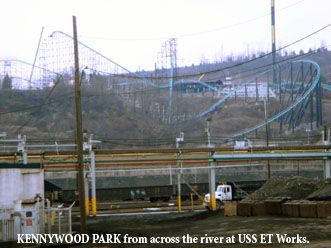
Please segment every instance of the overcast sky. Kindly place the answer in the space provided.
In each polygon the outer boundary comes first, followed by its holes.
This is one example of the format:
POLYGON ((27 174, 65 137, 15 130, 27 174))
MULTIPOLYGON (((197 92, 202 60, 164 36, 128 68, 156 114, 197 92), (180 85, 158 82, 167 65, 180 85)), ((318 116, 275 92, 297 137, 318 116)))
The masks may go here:
MULTIPOLYGON (((271 50, 270 5, 270 0, 142 0, 0 0, 2 10, 0 15, 1 33, 0 59, 7 58, 15 58, 24 60, 32 63, 34 58, 41 30, 44 26, 46 35, 56 30, 60 30, 72 35, 72 16, 76 15, 80 41, 86 44, 122 65, 132 70, 153 68, 162 44, 165 40, 173 37, 177 38, 179 65, 197 63, 203 58, 212 61, 231 54, 247 53, 247 50, 271 50)), ((277 47, 286 45, 326 25, 331 23, 331 0, 275 0, 276 10, 276 33, 277 47)), ((323 40, 326 45, 331 45, 331 27, 292 47, 296 50, 320 47, 323 40)))

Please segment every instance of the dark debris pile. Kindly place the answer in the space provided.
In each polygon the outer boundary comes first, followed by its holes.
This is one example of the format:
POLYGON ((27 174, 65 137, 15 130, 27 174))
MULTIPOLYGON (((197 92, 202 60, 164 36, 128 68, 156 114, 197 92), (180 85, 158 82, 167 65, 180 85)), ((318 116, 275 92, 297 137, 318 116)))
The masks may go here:
POLYGON ((317 190, 321 189, 324 184, 322 180, 310 179, 312 178, 294 177, 287 178, 279 177, 275 177, 270 179, 258 190, 251 194, 245 199, 246 201, 265 200, 276 197, 287 198, 294 200, 299 200, 304 199, 311 194, 317 190))

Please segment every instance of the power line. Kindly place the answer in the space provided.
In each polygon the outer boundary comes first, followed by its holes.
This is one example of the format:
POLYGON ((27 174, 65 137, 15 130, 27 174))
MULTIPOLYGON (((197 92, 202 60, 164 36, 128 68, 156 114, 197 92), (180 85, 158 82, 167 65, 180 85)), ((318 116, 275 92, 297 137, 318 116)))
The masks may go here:
MULTIPOLYGON (((260 73, 256 70, 258 70, 266 68, 273 66, 273 65, 272 61, 271 63, 267 64, 257 67, 232 73, 232 78, 235 79, 236 77, 236 75, 240 75, 240 77, 241 79, 250 77, 251 76, 257 73, 260 73), (242 74, 250 72, 252 72, 248 75, 242 75, 242 74)), ((320 53, 321 52, 320 49, 331 47, 331 44, 330 46, 326 46, 322 47, 316 49, 303 54, 299 54, 282 60, 278 60, 276 63, 276 65, 282 64, 289 61, 293 61, 299 58, 309 57, 309 56, 320 53)), ((208 80, 216 80, 219 78, 212 78, 208 80)))
MULTIPOLYGON (((39 108, 38 110, 33 113, 37 113, 41 111, 42 107, 44 107, 47 103, 49 100, 55 89, 58 85, 60 81, 58 80, 51 89, 45 98, 42 104, 40 104, 38 108, 39 108)), ((29 119, 19 127, 16 129, 15 133, 17 133, 21 131, 26 125, 30 123, 33 118, 33 115, 31 115, 29 119)))
POLYGON ((234 65, 221 68, 217 69, 203 71, 201 72, 188 75, 181 75, 177 76, 177 78, 194 77, 198 76, 202 74, 209 74, 218 72, 235 68, 236 67, 243 66, 241 65, 247 64, 260 59, 281 51, 302 41, 326 29, 330 27, 331 25, 331 24, 327 24, 321 28, 297 40, 282 47, 275 50, 275 52, 271 52, 264 54, 252 59, 238 63, 234 65))
MULTIPOLYGON (((268 13, 255 17, 236 23, 225 26, 220 27, 213 29, 190 33, 174 35, 174 38, 179 38, 195 36, 202 35, 208 33, 212 33, 227 29, 233 28, 238 26, 245 25, 248 23, 264 18, 270 15, 271 14, 268 13)), ((165 40, 170 38, 168 37, 161 37, 141 38, 112 38, 100 37, 88 36, 80 35, 80 37, 87 38, 102 40, 124 41, 147 41, 152 40, 150 41, 157 40, 165 40)), ((294 3, 279 9, 277 9, 277 13, 287 9, 292 7, 301 3, 306 0, 301 0, 294 3)))
MULTIPOLYGON (((224 72, 226 70, 232 69, 252 62, 269 56, 275 53, 277 53, 304 40, 309 38, 314 35, 330 27, 331 25, 331 24, 328 24, 310 33, 284 46, 277 49, 273 52, 269 52, 251 59, 237 63, 233 65, 228 66, 216 69, 207 70, 201 71, 194 73, 189 74, 177 75, 173 78, 175 79, 179 79, 191 77, 197 77, 202 75, 200 74, 206 74, 206 75, 220 72, 224 72)), ((151 76, 146 79, 153 80, 161 80, 170 79, 170 77, 166 77, 164 76, 160 77, 156 77, 151 75, 151 76)), ((136 75, 132 75, 128 74, 125 78, 129 78, 142 79, 142 77, 141 76, 137 77, 136 75)), ((109 75, 114 75, 109 73, 96 70, 94 70, 101 73, 109 75)))

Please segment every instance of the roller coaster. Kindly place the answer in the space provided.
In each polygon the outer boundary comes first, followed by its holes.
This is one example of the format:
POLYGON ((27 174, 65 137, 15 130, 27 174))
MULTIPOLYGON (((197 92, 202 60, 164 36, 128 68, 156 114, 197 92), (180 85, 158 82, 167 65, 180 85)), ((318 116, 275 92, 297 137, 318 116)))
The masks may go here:
POLYGON ((310 125, 310 130, 313 130, 313 123, 315 122, 316 127, 322 125, 322 97, 320 79, 320 69, 318 64, 310 60, 299 60, 288 63, 279 65, 275 68, 270 69, 260 74, 252 79, 251 82, 255 81, 255 82, 271 78, 274 78, 272 84, 268 81, 266 82, 268 91, 267 101, 269 97, 269 88, 273 89, 277 93, 278 103, 280 106, 278 111, 274 113, 272 117, 268 118, 264 122, 235 134, 230 137, 240 137, 258 130, 267 125, 278 123, 280 132, 281 132, 284 126, 293 130, 297 127, 304 121, 310 125))
MULTIPOLYGON (((223 85, 215 86, 207 82, 189 77, 185 79, 168 78, 162 79, 138 72, 132 72, 124 67, 83 43, 79 41, 80 66, 85 75, 99 74, 107 77, 111 85, 111 90, 119 86, 139 88, 145 90, 150 87, 165 90, 173 91, 176 86, 196 85, 209 92, 214 92, 217 96, 217 101, 205 109, 197 113, 191 113, 189 118, 204 118, 223 108, 229 100, 241 98, 245 101, 266 102, 265 107, 270 111, 264 121, 246 129, 230 135, 227 139, 234 139, 244 137, 252 133, 256 133, 267 127, 268 132, 275 132, 292 131, 304 124, 310 130, 317 128, 323 124, 322 109, 322 89, 331 90, 330 85, 321 85, 320 80, 321 72, 318 64, 310 60, 299 60, 276 64, 248 80, 240 83, 234 82, 230 88, 223 85)), ((28 88, 41 88, 51 86, 56 76, 65 75, 72 79, 73 75, 72 65, 73 61, 73 44, 71 36, 61 31, 55 31, 49 36, 43 38, 38 49, 38 66, 19 61, 4 60, 0 62, 0 77, 7 75, 13 78, 19 78, 21 82, 28 82, 28 88), (30 70, 30 73, 22 73, 30 70), (15 70, 12 69, 15 63, 15 70), (20 70, 19 67, 25 68, 20 70)))

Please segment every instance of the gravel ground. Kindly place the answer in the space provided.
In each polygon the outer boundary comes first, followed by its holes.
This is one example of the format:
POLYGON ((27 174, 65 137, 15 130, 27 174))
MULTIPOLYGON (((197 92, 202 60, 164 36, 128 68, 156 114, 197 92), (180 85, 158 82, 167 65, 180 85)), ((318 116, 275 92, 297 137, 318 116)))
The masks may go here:
MULTIPOLYGON (((258 247, 262 246, 275 247, 331 247, 331 219, 288 218, 282 217, 224 217, 222 213, 214 214, 205 211, 198 213, 155 215, 143 216, 139 215, 127 217, 119 216, 106 217, 93 219, 88 219, 88 230, 90 234, 121 234, 122 239, 126 233, 131 237, 145 237, 146 244, 123 244, 123 238, 121 244, 89 244, 88 247, 228 247, 258 247), (153 237, 178 237, 180 243, 170 244, 152 244, 153 237), (286 235, 294 238, 291 244, 284 244, 278 241, 277 235, 286 235), (261 239, 267 235, 261 237, 261 234, 270 234, 272 243, 270 244, 261 244, 261 239), (197 243, 183 244, 183 237, 188 235, 192 238, 196 237, 197 243), (248 238, 244 243, 240 243, 244 234, 251 234, 247 236, 252 238, 250 243, 248 238), (205 241, 201 241, 201 237, 209 237, 209 242, 205 241), (216 237, 220 238, 224 240, 217 240, 216 237), (306 243, 296 243, 300 241, 306 243)), ((73 227, 79 231, 79 226, 77 222, 73 227)))

